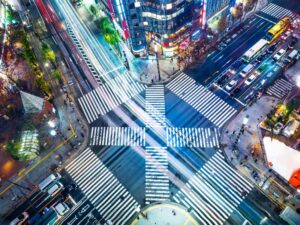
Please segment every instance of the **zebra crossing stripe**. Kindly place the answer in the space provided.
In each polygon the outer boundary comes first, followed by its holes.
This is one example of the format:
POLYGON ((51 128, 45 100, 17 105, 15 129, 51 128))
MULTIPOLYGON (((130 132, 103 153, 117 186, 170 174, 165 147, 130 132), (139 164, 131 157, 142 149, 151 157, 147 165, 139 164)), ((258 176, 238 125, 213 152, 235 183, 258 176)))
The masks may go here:
POLYGON ((104 84, 79 98, 78 101, 86 118, 87 118, 88 123, 91 123, 99 118, 99 116, 104 115, 118 106, 127 101, 131 98, 136 97, 143 91, 144 91, 146 86, 137 82, 131 77, 129 73, 126 72, 111 80, 110 80, 104 84))
POLYGON ((162 202, 168 199, 170 195, 169 186, 169 179, 167 175, 168 169, 168 159, 167 152, 165 147, 146 147, 145 168, 145 204, 149 204, 153 202, 162 202))
POLYGON ((167 146, 172 147, 199 147, 208 148, 219 147, 219 133, 217 128, 181 128, 167 127, 167 146))
POLYGON ((270 87, 268 89, 266 93, 270 95, 273 95, 279 98, 283 98, 289 91, 291 91, 294 86, 295 85, 289 82, 284 79, 278 79, 280 80, 276 80, 274 84, 270 87))
POLYGON ((131 195, 113 175, 109 170, 88 147, 70 163, 65 167, 67 171, 85 194, 101 215, 106 221, 112 221, 113 224, 125 224, 131 216, 135 213, 135 209, 138 205, 138 204, 131 195))
POLYGON ((260 11, 262 12, 273 17, 277 19, 281 19, 286 16, 287 16, 293 19, 299 18, 299 15, 292 11, 282 7, 273 3, 271 3, 269 4, 260 11))
POLYGON ((145 132, 146 132, 145 128, 137 127, 93 127, 91 128, 90 139, 90 145, 93 146, 103 146, 107 145, 112 146, 144 146, 146 142, 145 139, 145 132))
POLYGON ((162 85, 154 85, 147 88, 146 89, 146 111, 149 115, 146 120, 146 126, 149 127, 163 127, 166 125, 165 112, 165 103, 164 86, 162 85))
POLYGON ((182 204, 189 209, 202 224, 224 224, 224 223, 243 200, 248 193, 252 190, 253 186, 252 184, 239 174, 226 163, 223 156, 218 152, 213 155, 197 173, 187 182, 186 186, 180 189, 173 198, 177 203, 182 204))
POLYGON ((186 102, 205 117, 217 126, 220 127, 224 125, 226 121, 227 121, 235 114, 237 110, 235 109, 223 100, 213 93, 201 85, 197 85, 195 80, 194 80, 183 72, 172 81, 166 86, 167 88, 186 102))

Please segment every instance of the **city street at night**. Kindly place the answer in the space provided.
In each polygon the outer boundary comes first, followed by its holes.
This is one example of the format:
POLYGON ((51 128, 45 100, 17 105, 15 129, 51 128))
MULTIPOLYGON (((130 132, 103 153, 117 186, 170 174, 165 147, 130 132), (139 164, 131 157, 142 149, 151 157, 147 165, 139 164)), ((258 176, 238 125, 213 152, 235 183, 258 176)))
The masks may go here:
POLYGON ((0 200, 1 204, 0 225, 28 224, 33 225, 140 225, 300 225, 300 168, 299 164, 300 133, 300 2, 289 0, 197 0, 193 1, 159 0, 0 0, 0 96, 0 200))

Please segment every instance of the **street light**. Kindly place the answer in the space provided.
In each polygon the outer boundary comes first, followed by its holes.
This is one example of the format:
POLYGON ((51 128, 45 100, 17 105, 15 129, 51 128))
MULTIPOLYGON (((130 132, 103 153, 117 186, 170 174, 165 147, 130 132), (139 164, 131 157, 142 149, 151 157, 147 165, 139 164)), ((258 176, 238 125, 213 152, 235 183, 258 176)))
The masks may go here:
POLYGON ((157 45, 156 43, 154 48, 155 48, 156 59, 157 65, 158 77, 158 81, 162 80, 161 79, 160 70, 159 65, 158 54, 158 50, 157 45))

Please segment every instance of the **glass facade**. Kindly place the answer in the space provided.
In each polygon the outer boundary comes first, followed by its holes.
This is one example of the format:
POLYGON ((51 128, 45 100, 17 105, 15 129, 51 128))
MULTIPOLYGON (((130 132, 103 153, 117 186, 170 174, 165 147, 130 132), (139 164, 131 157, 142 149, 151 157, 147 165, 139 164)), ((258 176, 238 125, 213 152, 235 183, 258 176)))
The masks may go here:
POLYGON ((119 31, 123 32, 123 36, 134 53, 138 54, 147 52, 149 43, 153 42, 153 41, 165 48, 172 48, 176 46, 190 35, 204 27, 207 18, 208 18, 226 5, 231 0, 98 0, 102 7, 106 12, 110 13, 112 17, 118 25, 119 31))

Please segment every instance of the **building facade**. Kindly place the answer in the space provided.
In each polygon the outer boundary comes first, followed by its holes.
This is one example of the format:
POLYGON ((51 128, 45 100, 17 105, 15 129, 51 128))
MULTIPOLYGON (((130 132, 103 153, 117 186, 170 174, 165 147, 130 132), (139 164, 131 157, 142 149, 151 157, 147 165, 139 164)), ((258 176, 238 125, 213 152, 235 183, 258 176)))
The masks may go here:
POLYGON ((226 5, 231 0, 98 0, 98 2, 106 13, 111 15, 111 17, 115 23, 116 28, 130 47, 133 53, 137 55, 144 55, 150 52, 153 44, 158 45, 165 56, 172 56, 181 43, 193 35, 201 34, 202 29, 205 27, 207 18, 208 18, 226 5))

